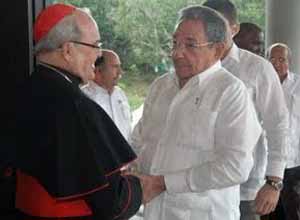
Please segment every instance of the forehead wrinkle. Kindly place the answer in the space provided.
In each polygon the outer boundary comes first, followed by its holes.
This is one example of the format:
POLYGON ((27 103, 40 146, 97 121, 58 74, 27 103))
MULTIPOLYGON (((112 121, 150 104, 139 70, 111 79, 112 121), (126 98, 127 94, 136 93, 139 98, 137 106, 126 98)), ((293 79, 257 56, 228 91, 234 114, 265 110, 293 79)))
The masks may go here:
POLYGON ((190 34, 183 34, 183 35, 179 37, 178 34, 174 34, 173 37, 173 39, 179 39, 177 38, 183 39, 187 41, 197 41, 196 37, 190 34))
POLYGON ((202 42, 202 41, 206 42, 207 38, 205 35, 204 30, 203 23, 202 25, 201 21, 195 20, 183 20, 178 26, 173 35, 173 39, 176 39, 183 40, 191 42, 191 41, 195 42, 202 42))

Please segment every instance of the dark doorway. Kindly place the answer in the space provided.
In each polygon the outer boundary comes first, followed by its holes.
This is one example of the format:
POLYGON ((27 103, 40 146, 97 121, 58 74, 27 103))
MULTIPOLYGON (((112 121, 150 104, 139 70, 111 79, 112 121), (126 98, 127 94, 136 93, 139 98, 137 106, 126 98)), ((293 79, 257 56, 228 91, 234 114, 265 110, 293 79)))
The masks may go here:
POLYGON ((34 67, 32 32, 32 24, 36 15, 45 5, 45 0, 9 0, 2 4, 1 9, 1 26, 4 31, 1 35, 1 51, 2 55, 1 62, 1 106, 0 110, 1 119, 0 158, 0 219, 7 220, 14 219, 15 208, 15 184, 16 182, 14 168, 14 164, 16 156, 16 146, 21 146, 22 143, 17 142, 16 102, 18 102, 18 95, 21 91, 21 87, 27 77, 29 77, 34 67))

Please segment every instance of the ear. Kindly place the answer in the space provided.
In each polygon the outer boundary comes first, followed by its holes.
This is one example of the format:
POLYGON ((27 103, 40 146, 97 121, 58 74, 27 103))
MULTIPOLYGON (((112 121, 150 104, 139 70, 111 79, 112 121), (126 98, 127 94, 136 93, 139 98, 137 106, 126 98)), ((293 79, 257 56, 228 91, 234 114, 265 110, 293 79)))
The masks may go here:
POLYGON ((218 60, 222 58, 223 54, 225 51, 225 42, 221 42, 217 43, 213 46, 215 46, 215 58, 218 60))
POLYGON ((71 42, 66 42, 62 45, 61 49, 62 47, 62 55, 64 59, 68 62, 72 61, 72 56, 73 58, 72 54, 74 53, 74 44, 71 42))
POLYGON ((233 38, 239 31, 240 29, 240 24, 238 23, 234 23, 236 24, 230 24, 231 34, 233 38))
POLYGON ((99 68, 100 67, 95 67, 94 71, 95 73, 95 78, 97 75, 97 78, 100 74, 101 76, 101 72, 99 68))
POLYGON ((95 76, 93 80, 94 82, 100 86, 104 85, 103 84, 103 80, 102 73, 99 67, 98 66, 95 70, 95 76))
POLYGON ((94 71, 95 73, 95 79, 101 80, 102 78, 102 70, 98 67, 96 67, 94 71))

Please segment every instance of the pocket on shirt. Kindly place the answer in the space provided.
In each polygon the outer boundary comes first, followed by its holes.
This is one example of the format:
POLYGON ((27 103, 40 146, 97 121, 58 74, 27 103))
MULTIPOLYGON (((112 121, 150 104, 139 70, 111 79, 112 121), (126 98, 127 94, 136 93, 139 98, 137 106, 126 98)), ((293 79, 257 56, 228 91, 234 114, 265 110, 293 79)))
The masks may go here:
POLYGON ((200 108, 196 110, 198 112, 194 115, 196 115, 193 119, 191 129, 192 127, 191 135, 192 133, 191 144, 190 148, 195 148, 198 150, 212 150, 214 147, 215 125, 217 116, 217 112, 212 111, 207 108, 200 107, 200 108))
POLYGON ((177 135, 173 135, 169 137, 165 144, 164 141, 160 142, 158 149, 164 149, 164 145, 169 145, 172 146, 168 152, 161 150, 156 154, 157 158, 155 162, 160 169, 158 173, 165 173, 163 172, 178 170, 195 166, 198 166, 205 162, 213 160, 214 156, 214 145, 215 127, 217 112, 210 111, 209 109, 200 107, 195 105, 193 108, 188 109, 182 120, 178 123, 178 127, 173 128, 176 132, 177 135), (162 154, 164 155, 162 160, 162 154))

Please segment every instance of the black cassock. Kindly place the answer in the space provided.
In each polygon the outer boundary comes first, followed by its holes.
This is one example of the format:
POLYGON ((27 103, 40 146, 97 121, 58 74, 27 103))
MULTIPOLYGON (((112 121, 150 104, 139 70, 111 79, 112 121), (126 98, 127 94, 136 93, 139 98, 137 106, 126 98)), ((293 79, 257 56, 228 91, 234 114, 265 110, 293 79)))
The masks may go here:
POLYGON ((101 107, 83 94, 79 87, 80 79, 69 73, 56 67, 45 64, 39 64, 22 91, 22 95, 18 102, 17 110, 18 134, 18 141, 16 167, 22 172, 35 178, 53 198, 61 200, 72 198, 83 198, 90 207, 93 213, 93 219, 121 219, 131 217, 139 208, 142 198, 142 192, 139 180, 133 176, 122 176, 119 169, 134 160, 136 156, 129 145, 110 118, 101 107))

